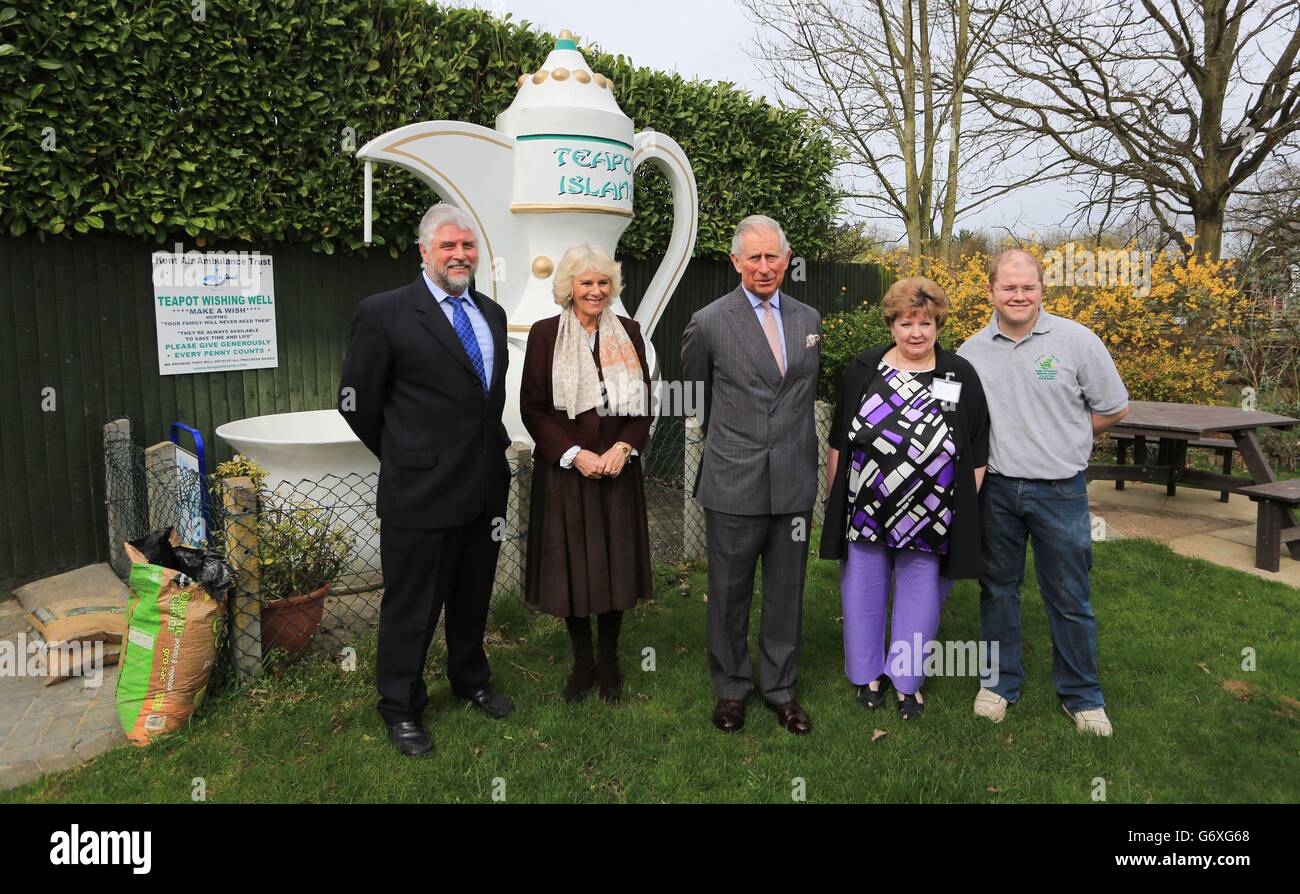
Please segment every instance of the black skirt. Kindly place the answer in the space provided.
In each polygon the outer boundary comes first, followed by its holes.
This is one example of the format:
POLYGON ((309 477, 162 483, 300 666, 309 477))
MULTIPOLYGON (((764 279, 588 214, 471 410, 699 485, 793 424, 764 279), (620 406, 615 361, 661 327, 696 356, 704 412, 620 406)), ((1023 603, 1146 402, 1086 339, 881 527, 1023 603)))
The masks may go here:
POLYGON ((525 601, 547 613, 559 617, 586 617, 614 610, 627 610, 651 594, 651 570, 645 494, 639 457, 630 457, 618 477, 589 479, 574 468, 566 469, 534 459, 525 582, 525 601))

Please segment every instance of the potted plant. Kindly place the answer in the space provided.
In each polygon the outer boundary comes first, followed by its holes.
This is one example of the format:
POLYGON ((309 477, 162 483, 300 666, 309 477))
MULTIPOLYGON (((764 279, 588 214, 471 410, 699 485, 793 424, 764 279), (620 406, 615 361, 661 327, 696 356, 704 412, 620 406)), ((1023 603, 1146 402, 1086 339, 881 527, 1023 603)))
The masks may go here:
MULTIPOLYGON (((263 654, 277 647, 292 656, 305 650, 321 624, 328 589, 351 560, 356 538, 346 527, 335 524, 332 511, 308 501, 286 499, 263 494, 257 517, 259 599, 261 604, 261 634, 263 654)), ((254 462, 237 455, 232 460, 218 466, 216 477, 221 480, 230 477, 249 477, 260 492, 266 472, 254 462)))
POLYGON ((263 507, 258 522, 259 564, 259 594, 262 602, 261 631, 264 654, 274 647, 295 655, 304 650, 315 634, 323 617, 324 601, 330 586, 350 563, 355 537, 347 529, 334 526, 330 510, 310 504, 263 507))

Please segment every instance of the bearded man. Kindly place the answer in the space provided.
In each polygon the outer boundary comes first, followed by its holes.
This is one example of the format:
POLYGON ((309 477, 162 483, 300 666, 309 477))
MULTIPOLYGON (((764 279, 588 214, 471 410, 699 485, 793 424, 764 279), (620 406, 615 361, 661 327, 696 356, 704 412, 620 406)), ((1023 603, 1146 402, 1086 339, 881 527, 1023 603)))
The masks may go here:
POLYGON ((493 536, 494 520, 505 515, 509 476, 505 452, 510 440, 502 421, 508 357, 505 310, 470 285, 478 263, 478 239, 473 218, 454 206, 437 203, 423 216, 418 231, 424 270, 411 285, 365 298, 357 307, 339 390, 339 410, 358 437, 381 461, 377 503, 385 589, 380 610, 377 662, 378 709, 393 745, 404 755, 428 754, 433 748, 421 718, 429 700, 423 674, 427 653, 443 607, 446 611, 447 674, 453 693, 495 719, 507 716, 515 707, 507 697, 492 690, 483 639, 500 544, 493 536))

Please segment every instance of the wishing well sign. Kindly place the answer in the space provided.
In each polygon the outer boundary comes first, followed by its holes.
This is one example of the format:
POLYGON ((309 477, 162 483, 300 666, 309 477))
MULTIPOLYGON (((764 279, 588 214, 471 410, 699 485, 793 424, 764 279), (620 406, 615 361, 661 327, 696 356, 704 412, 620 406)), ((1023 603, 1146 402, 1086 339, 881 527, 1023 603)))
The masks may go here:
POLYGON ((179 244, 176 252, 159 252, 152 255, 155 317, 157 332, 159 375, 167 375, 277 367, 278 363, 272 257, 258 253, 242 252, 181 252, 179 244))

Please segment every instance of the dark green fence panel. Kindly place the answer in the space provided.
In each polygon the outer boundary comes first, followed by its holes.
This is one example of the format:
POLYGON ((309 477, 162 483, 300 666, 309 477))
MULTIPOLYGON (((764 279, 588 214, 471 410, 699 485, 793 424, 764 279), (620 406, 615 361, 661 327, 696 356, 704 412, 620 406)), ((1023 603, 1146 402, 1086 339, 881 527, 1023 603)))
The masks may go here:
MULTIPOLYGON (((144 447, 166 439, 171 423, 178 420, 201 430, 207 443, 209 466, 229 457, 230 449, 215 437, 215 429, 227 421, 261 415, 332 407, 355 302, 366 295, 405 284, 418 274, 418 252, 411 247, 396 261, 383 250, 366 257, 316 254, 304 245, 206 245, 203 250, 258 250, 273 256, 279 362, 276 369, 158 376, 151 268, 151 253, 173 248, 120 237, 36 238, 0 238, 0 517, 0 598, 20 582, 107 558, 101 427, 111 418, 131 418, 135 443, 144 447), (46 388, 53 388, 54 411, 45 412, 46 388)), ((681 334, 692 312, 734 288, 739 278, 728 262, 697 259, 690 264, 653 337, 666 380, 679 377, 681 334)), ((871 265, 809 264, 802 279, 789 275, 785 290, 826 313, 880 298, 887 281, 883 269, 871 265)), ((632 310, 658 265, 657 261, 629 261, 625 266, 625 301, 632 310)))

